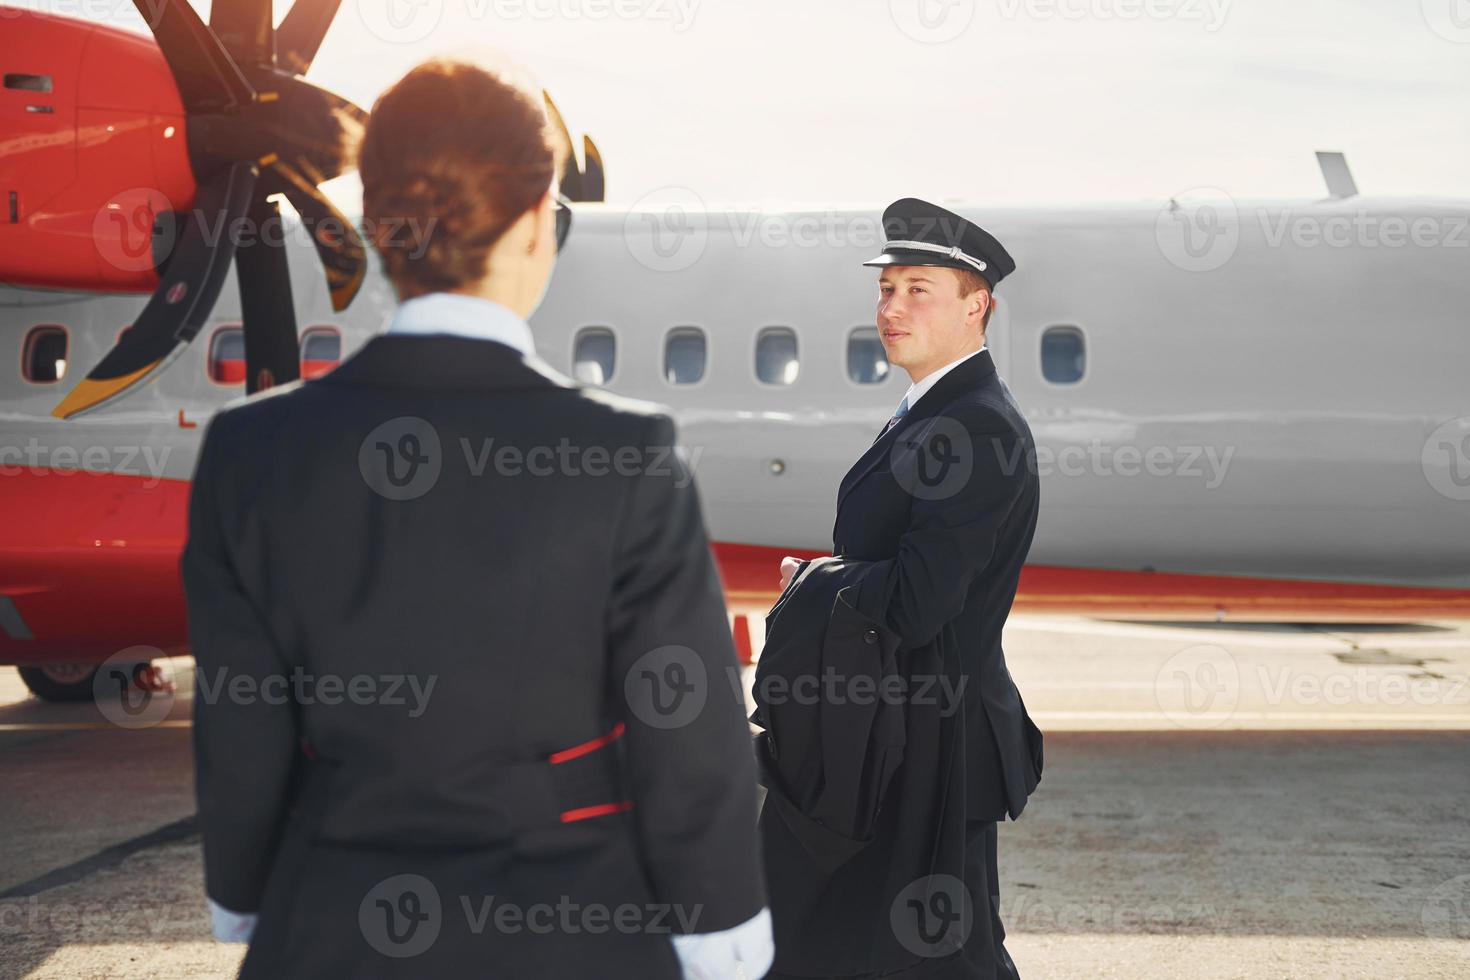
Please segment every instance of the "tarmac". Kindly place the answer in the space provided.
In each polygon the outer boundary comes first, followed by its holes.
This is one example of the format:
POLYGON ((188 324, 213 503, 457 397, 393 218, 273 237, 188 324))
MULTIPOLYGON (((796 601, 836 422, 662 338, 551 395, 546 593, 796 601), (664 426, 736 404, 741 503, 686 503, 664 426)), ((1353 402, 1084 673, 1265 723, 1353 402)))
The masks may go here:
MULTIPOLYGON (((1024 978, 1470 978, 1470 622, 1341 626, 1135 623, 1019 614, 1008 623, 1005 641, 1011 671, 1046 739, 1046 774, 1021 819, 1000 828, 1001 903, 1010 952, 1024 978)), ((139 728, 124 727, 93 705, 50 705, 31 699, 13 669, 0 667, 0 864, 0 978, 232 977, 244 948, 216 943, 209 935, 191 780, 189 660, 167 663, 179 687, 166 713, 139 728)))

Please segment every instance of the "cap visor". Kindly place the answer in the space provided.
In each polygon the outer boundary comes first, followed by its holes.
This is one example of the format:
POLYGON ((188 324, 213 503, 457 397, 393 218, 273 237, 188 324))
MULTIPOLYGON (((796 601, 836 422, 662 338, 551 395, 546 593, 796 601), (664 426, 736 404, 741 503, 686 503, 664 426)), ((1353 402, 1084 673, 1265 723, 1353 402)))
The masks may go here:
POLYGON ((942 267, 974 270, 969 264, 939 253, 911 250, 896 249, 883 253, 861 264, 865 266, 919 266, 942 267))

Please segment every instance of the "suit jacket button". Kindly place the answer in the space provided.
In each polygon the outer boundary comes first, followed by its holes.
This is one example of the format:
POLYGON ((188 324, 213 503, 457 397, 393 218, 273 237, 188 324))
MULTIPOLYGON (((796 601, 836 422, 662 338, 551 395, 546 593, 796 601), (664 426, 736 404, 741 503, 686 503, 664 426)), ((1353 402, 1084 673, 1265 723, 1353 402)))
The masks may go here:
POLYGON ((868 628, 863 635, 864 642, 871 645, 878 642, 878 634, 876 629, 868 628))

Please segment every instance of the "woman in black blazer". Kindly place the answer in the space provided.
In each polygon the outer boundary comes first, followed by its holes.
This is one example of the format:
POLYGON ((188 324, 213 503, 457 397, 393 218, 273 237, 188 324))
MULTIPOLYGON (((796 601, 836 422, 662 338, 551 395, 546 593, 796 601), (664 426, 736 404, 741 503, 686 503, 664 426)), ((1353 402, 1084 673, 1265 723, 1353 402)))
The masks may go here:
POLYGON ((214 416, 199 452, 183 566, 197 676, 194 736, 207 891, 219 936, 249 941, 242 977, 716 978, 763 975, 771 960, 771 933, 755 833, 755 781, 742 699, 726 680, 737 663, 696 493, 674 446, 674 423, 657 408, 580 386, 537 359, 526 319, 542 297, 570 217, 555 192, 562 156, 539 95, 472 64, 438 61, 419 66, 378 99, 360 149, 365 228, 401 301, 388 329, 327 375, 249 397, 214 416))

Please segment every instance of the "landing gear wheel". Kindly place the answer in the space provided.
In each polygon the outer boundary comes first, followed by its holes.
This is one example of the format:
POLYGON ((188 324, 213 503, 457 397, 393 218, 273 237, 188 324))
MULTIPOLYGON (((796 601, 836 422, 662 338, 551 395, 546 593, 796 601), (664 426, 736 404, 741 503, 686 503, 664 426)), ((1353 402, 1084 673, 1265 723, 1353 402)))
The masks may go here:
POLYGON ((98 664, 84 663, 56 663, 37 666, 18 666, 17 670, 29 690, 40 699, 51 702, 79 702, 94 700, 94 681, 98 668, 98 664))
MULTIPOLYGON (((89 663, 56 663, 37 666, 18 666, 17 670, 28 688, 40 699, 56 703, 93 701, 95 694, 96 677, 101 665, 89 663)), ((141 662, 131 668, 129 685, 152 693, 173 693, 173 684, 151 662, 141 662)))

